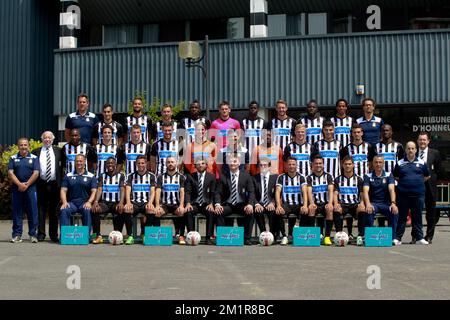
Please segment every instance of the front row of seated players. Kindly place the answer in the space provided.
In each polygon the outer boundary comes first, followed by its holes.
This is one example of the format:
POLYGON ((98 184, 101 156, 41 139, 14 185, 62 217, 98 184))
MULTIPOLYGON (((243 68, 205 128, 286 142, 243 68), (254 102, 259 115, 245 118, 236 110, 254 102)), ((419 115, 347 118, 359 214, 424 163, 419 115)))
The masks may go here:
POLYGON ((174 214, 174 224, 180 231, 179 244, 185 244, 184 231, 187 224, 187 232, 195 230, 194 217, 198 214, 206 215, 206 244, 212 244, 213 225, 222 226, 234 223, 232 219, 224 219, 233 213, 239 215, 238 224, 244 227, 245 244, 250 245, 250 229, 251 223, 254 217, 261 231, 266 231, 265 215, 268 217, 270 231, 279 239, 282 246, 288 244, 284 220, 288 219, 289 226, 288 235, 291 236, 297 217, 300 221, 300 226, 314 226, 317 216, 322 235, 325 221, 324 245, 331 245, 330 237, 333 221, 337 232, 343 229, 343 217, 349 214, 352 218, 347 218, 348 234, 352 233, 353 217, 358 219, 358 232, 357 245, 363 245, 364 227, 373 225, 375 213, 380 213, 388 217, 395 238, 398 215, 395 199, 394 178, 383 170, 383 156, 375 156, 373 162, 374 171, 364 177, 364 181, 354 173, 354 161, 349 155, 343 159, 343 173, 333 181, 330 175, 323 171, 323 159, 319 154, 312 159, 312 173, 306 178, 296 172, 297 160, 291 157, 287 159, 287 173, 278 176, 270 173, 271 160, 263 157, 259 163, 260 173, 252 178, 246 171, 239 170, 240 164, 239 156, 229 155, 230 173, 216 180, 213 174, 206 171, 207 165, 206 160, 200 157, 195 159, 196 173, 190 175, 186 178, 177 171, 177 160, 173 157, 167 157, 167 172, 157 178, 147 170, 147 160, 145 156, 138 156, 136 160, 137 171, 129 175, 126 182, 122 173, 115 173, 116 164, 114 158, 109 158, 106 162, 107 172, 101 176, 96 195, 96 178, 85 170, 85 157, 81 155, 76 156, 76 171, 66 176, 63 182, 61 197, 63 201, 61 216, 61 225, 68 225, 70 214, 79 211, 83 216, 83 223, 90 226, 90 211, 92 203, 93 220, 93 231, 98 235, 93 243, 101 243, 100 228, 100 213, 113 212, 114 230, 122 231, 124 223, 128 236, 126 244, 133 244, 131 216, 141 214, 146 216, 146 226, 160 226, 160 218, 167 213, 174 214))

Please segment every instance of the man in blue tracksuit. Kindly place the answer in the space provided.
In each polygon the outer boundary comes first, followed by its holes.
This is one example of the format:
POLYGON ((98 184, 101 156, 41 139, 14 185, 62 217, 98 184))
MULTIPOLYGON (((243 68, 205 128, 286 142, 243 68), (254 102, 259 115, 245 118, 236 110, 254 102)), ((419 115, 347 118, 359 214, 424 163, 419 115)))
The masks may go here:
POLYGON ((398 191, 399 219, 397 229, 397 239, 400 243, 405 230, 408 209, 411 211, 412 225, 412 233, 413 243, 424 245, 428 245, 428 242, 424 239, 422 227, 422 212, 424 204, 425 192, 425 187, 424 182, 430 178, 430 174, 428 168, 424 162, 416 157, 417 148, 415 142, 410 141, 406 145, 406 157, 398 162, 394 169, 393 175, 398 180, 397 193, 398 191))
POLYGON ((370 98, 367 98, 362 101, 363 114, 364 113, 362 117, 358 118, 356 121, 363 129, 364 134, 362 140, 372 145, 374 148, 379 141, 380 143, 380 138, 381 128, 384 123, 382 118, 375 116, 374 113, 375 107, 376 105, 374 100, 370 98))
POLYGON ((94 202, 97 189, 97 180, 94 175, 86 170, 85 165, 86 159, 84 155, 78 154, 75 159, 75 169, 73 172, 69 172, 64 178, 61 184, 61 190, 60 195, 62 204, 61 209, 60 226, 70 226, 70 217, 77 212, 81 213, 82 217, 82 222, 84 226, 88 226, 91 230, 91 210, 93 202, 94 202))
POLYGON ((37 203, 36 186, 35 182, 39 176, 39 158, 29 152, 29 142, 27 138, 20 138, 18 141, 19 153, 10 157, 8 168, 8 176, 12 184, 13 223, 11 242, 16 243, 22 242, 23 223, 23 206, 26 205, 30 240, 33 244, 38 242, 36 234, 38 223, 38 214, 37 203))

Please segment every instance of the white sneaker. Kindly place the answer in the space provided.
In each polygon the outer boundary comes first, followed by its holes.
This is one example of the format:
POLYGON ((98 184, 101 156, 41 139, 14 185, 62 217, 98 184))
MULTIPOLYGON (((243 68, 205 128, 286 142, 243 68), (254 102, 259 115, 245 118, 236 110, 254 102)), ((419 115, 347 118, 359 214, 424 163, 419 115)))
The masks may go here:
POLYGON ((401 241, 400 241, 396 239, 393 240, 393 245, 396 246, 398 246, 402 244, 401 241))
POLYGON ((364 244, 362 236, 357 236, 357 238, 356 242, 357 246, 363 246, 364 244))
POLYGON ((287 245, 288 243, 288 238, 285 236, 284 236, 281 241, 280 244, 281 245, 287 245))
POLYGON ((415 242, 417 243, 414 244, 423 245, 427 245, 430 243, 424 239, 422 239, 415 242))

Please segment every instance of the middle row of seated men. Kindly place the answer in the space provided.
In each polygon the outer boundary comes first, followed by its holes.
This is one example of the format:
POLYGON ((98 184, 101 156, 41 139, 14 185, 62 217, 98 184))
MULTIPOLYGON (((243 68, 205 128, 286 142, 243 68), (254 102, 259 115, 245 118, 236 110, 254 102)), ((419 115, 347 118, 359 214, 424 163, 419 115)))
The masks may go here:
POLYGON ((194 230, 194 216, 198 214, 206 215, 206 243, 211 244, 214 225, 223 226, 234 221, 224 218, 232 214, 240 215, 243 219, 238 219, 238 224, 244 227, 245 244, 250 244, 250 228, 252 220, 255 219, 261 232, 266 230, 266 217, 271 232, 286 245, 298 217, 301 226, 314 226, 317 214, 325 218, 319 221, 325 245, 331 245, 330 237, 333 221, 337 231, 342 231, 344 214, 349 214, 353 217, 347 221, 348 233, 352 233, 353 218, 358 218, 358 231, 357 244, 362 245, 365 226, 372 226, 375 211, 387 215, 391 227, 395 232, 398 217, 396 213, 394 182, 392 175, 384 171, 384 158, 379 155, 373 156, 373 173, 362 178, 355 174, 355 164, 352 156, 345 156, 342 161, 343 173, 335 178, 325 172, 324 159, 319 153, 313 156, 310 164, 311 174, 305 175, 298 173, 298 160, 290 156, 286 158, 286 172, 278 175, 271 172, 273 163, 269 157, 259 158, 257 165, 258 172, 253 176, 242 168, 241 156, 231 152, 227 157, 228 173, 220 175, 219 179, 212 173, 208 171, 208 158, 199 155, 194 158, 195 172, 184 175, 179 172, 177 157, 170 155, 165 159, 165 172, 156 176, 148 168, 147 157, 141 154, 135 159, 136 171, 126 176, 118 170, 116 158, 110 157, 105 160, 105 172, 101 174, 98 179, 86 169, 86 157, 82 155, 75 155, 75 170, 65 176, 62 183, 61 194, 61 225, 69 225, 71 215, 75 212, 81 212, 84 224, 90 226, 92 217, 93 232, 99 236, 93 242, 101 244, 100 227, 100 213, 112 212, 115 230, 122 231, 124 224, 128 235, 127 244, 133 244, 131 217, 140 213, 145 217, 140 226, 159 226, 161 216, 170 213, 175 215, 174 224, 180 235, 178 243, 185 244, 184 234, 186 226, 188 232, 194 230), (285 229, 284 218, 288 218, 288 233, 285 229))

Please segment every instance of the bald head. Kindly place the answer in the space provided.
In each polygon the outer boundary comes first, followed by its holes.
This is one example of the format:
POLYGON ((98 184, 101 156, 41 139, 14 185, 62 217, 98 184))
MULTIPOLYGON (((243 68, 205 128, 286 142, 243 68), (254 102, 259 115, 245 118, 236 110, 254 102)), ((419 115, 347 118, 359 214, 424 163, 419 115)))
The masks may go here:
POLYGON ((417 150, 416 145, 414 141, 408 141, 405 146, 405 149, 407 157, 409 161, 413 161, 415 159, 417 150))

